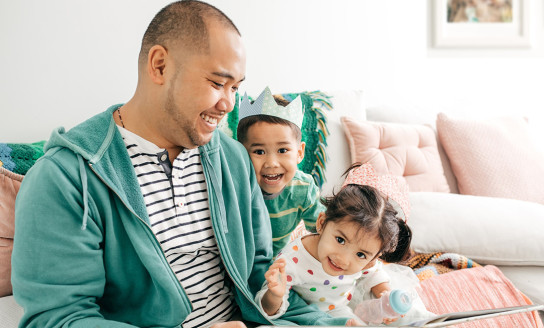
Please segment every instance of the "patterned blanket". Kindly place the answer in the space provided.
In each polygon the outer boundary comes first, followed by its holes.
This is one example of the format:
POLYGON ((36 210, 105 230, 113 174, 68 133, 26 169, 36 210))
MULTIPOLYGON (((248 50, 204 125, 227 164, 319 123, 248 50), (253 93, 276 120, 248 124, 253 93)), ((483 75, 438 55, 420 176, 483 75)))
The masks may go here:
POLYGON ((481 265, 462 255, 454 253, 439 252, 431 253, 419 253, 413 252, 413 254, 405 261, 401 264, 405 265, 413 269, 420 281, 445 273, 456 270, 477 267, 481 267, 481 265))
POLYGON ((40 157, 44 154, 43 148, 45 144, 45 141, 25 144, 7 143, 0 143, 0 166, 14 173, 25 175, 30 168, 36 161, 40 157))

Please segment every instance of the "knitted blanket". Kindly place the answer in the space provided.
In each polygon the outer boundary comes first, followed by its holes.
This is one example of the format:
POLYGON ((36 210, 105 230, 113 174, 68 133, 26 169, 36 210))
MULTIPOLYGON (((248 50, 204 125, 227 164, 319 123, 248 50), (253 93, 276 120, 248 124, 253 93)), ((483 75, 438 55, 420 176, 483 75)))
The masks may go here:
POLYGON ((481 265, 462 255, 454 253, 439 252, 431 253, 418 253, 414 252, 409 259, 400 264, 405 265, 413 269, 417 277, 422 281, 438 275, 456 270, 477 267, 481 267, 481 265))
POLYGON ((0 143, 0 166, 14 173, 25 175, 30 168, 36 161, 40 157, 44 154, 43 148, 46 141, 39 141, 39 142, 23 144, 25 143, 0 143))
MULTIPOLYGON (((311 91, 313 92, 291 93, 286 93, 278 95, 290 102, 300 95, 304 109, 304 116, 301 130, 302 134, 302 141, 306 143, 305 149, 304 160, 298 165, 298 169, 312 176, 320 189, 325 181, 325 171, 327 159, 326 149, 327 145, 326 139, 329 135, 325 113, 326 110, 332 110, 332 105, 330 101, 330 96, 320 91, 311 91)), ((218 128, 233 138, 237 140, 238 113, 239 105, 239 96, 237 100, 233 111, 228 114, 226 118, 221 121, 218 128)))

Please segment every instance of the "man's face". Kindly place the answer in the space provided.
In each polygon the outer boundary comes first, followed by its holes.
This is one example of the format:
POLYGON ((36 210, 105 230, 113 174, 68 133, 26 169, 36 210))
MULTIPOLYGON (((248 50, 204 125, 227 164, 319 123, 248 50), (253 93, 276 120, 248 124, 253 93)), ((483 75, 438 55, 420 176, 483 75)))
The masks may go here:
POLYGON ((165 77, 165 85, 167 89, 163 110, 158 121, 160 131, 172 146, 187 148, 194 148, 208 143, 220 120, 234 108, 236 91, 245 77, 245 51, 239 35, 233 30, 224 28, 218 24, 209 23, 209 40, 210 46, 209 53, 197 53, 180 58, 176 58, 176 49, 169 50, 169 55, 174 57, 171 63, 170 75, 165 77))
POLYGON ((291 127, 279 124, 273 124, 265 122, 258 122, 249 127, 244 145, 249 154, 256 172, 257 180, 262 190, 268 193, 275 193, 279 192, 291 181, 295 174, 297 169, 297 164, 303 160, 305 144, 297 141, 291 127))

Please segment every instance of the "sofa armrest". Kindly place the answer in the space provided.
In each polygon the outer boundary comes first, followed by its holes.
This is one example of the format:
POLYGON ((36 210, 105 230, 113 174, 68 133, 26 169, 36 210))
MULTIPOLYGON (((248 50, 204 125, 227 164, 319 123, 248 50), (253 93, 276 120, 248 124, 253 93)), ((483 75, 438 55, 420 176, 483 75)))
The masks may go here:
POLYGON ((19 322, 23 315, 23 308, 15 302, 14 296, 5 296, 0 298, 0 328, 14 328, 18 327, 19 322))

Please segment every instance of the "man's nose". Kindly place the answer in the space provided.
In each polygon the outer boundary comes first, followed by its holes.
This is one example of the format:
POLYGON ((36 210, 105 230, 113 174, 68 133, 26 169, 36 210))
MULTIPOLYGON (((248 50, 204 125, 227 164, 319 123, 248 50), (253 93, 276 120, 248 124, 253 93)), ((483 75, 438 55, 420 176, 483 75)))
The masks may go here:
POLYGON ((228 113, 232 111, 234 107, 235 99, 236 95, 235 93, 230 91, 230 89, 225 88, 225 91, 223 92, 221 97, 216 105, 217 109, 223 112, 228 113))

